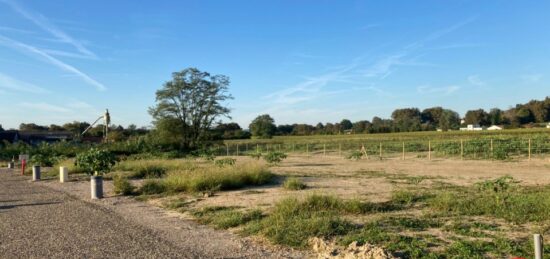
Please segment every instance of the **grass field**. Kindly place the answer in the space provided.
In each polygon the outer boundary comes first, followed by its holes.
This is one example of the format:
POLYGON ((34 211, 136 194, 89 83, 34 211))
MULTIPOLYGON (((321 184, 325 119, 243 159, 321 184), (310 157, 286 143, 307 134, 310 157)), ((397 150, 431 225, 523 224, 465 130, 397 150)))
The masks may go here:
POLYGON ((223 164, 202 160, 161 160, 127 161, 118 165, 126 176, 135 178, 132 183, 152 192, 142 192, 142 198, 171 210, 175 210, 193 217, 201 223, 266 240, 274 244, 295 247, 299 249, 310 249, 310 239, 316 236, 344 247, 352 242, 373 244, 403 258, 509 258, 514 256, 533 257, 532 233, 550 234, 550 163, 542 160, 528 162, 475 160, 467 162, 447 159, 373 160, 362 159, 354 161, 336 157, 311 156, 291 156, 279 164, 271 167, 261 161, 248 157, 237 157, 234 165, 223 164), (144 181, 136 178, 135 171, 142 171, 144 167, 165 168, 163 174, 136 174, 150 179, 144 181))

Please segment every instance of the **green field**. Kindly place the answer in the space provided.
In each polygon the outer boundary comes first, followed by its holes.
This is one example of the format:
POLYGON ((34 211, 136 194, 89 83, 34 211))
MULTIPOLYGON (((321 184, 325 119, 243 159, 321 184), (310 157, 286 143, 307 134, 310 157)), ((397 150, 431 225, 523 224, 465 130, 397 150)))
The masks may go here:
POLYGON ((222 145, 218 145, 213 149, 217 155, 245 155, 252 152, 266 152, 274 150, 297 154, 314 155, 331 155, 346 156, 355 151, 359 151, 364 147, 367 156, 381 158, 448 158, 471 159, 494 159, 498 160, 538 158, 550 155, 550 129, 520 129, 496 131, 485 131, 475 132, 471 131, 427 132, 418 132, 374 134, 328 135, 298 136, 277 136, 271 139, 227 140, 222 145))

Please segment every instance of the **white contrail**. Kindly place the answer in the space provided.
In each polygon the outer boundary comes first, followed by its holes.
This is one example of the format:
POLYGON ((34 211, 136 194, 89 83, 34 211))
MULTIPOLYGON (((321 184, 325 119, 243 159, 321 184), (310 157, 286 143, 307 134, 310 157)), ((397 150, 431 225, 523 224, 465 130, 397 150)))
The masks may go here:
POLYGON ((48 32, 56 37, 63 42, 70 44, 76 48, 79 52, 85 55, 90 58, 97 59, 96 55, 85 47, 84 47, 82 43, 76 40, 58 28, 47 19, 47 18, 40 14, 34 14, 26 10, 19 5, 13 1, 9 0, 0 0, 0 2, 3 2, 8 5, 14 10, 24 17, 32 22, 44 30, 48 32))
POLYGON ((82 79, 86 82, 94 86, 101 91, 106 90, 105 86, 79 70, 74 67, 59 60, 55 58, 41 50, 35 47, 13 40, 4 36, 0 35, 0 43, 5 45, 19 50, 23 52, 29 53, 43 58, 48 62, 60 68, 61 69, 74 74, 82 79))

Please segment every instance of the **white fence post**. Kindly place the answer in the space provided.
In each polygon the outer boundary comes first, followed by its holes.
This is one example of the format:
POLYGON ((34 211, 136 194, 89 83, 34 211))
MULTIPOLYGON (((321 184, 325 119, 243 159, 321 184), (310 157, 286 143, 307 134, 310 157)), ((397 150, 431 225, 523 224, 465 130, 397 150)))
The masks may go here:
POLYGON ((534 241, 535 255, 535 259, 543 259, 543 239, 542 235, 538 234, 534 234, 534 241))

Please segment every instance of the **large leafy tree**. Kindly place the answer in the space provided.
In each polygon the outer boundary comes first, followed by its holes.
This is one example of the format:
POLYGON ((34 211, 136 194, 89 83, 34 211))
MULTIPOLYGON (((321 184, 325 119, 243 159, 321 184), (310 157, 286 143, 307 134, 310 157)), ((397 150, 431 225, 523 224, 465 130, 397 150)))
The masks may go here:
POLYGON ((478 109, 476 110, 469 110, 465 115, 465 120, 466 124, 477 124, 482 126, 486 126, 490 124, 489 118, 489 114, 487 113, 482 109, 478 109))
POLYGON ((277 129, 274 123, 274 119, 269 115, 268 114, 264 114, 257 117, 253 120, 249 126, 249 129, 252 135, 252 137, 257 138, 271 138, 275 133, 277 129))
POLYGON ((169 120, 172 124, 177 123, 176 127, 178 136, 181 141, 182 148, 187 149, 197 148, 208 135, 208 131, 216 120, 222 117, 230 118, 229 114, 230 110, 224 103, 233 97, 228 93, 229 77, 222 75, 211 75, 207 72, 201 71, 195 68, 188 68, 180 72, 176 72, 172 74, 172 80, 165 83, 161 89, 156 92, 156 105, 150 108, 149 112, 153 117, 155 125, 163 124, 162 121, 169 120))

